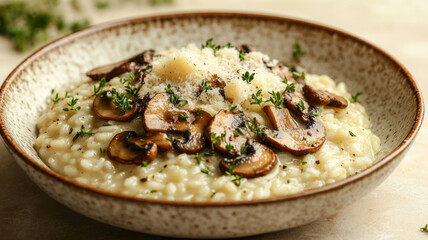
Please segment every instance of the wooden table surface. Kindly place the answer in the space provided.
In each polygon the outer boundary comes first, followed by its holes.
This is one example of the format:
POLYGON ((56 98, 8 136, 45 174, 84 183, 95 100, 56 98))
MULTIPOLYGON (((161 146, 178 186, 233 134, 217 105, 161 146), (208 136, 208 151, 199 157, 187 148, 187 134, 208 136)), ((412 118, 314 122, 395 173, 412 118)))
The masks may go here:
MULTIPOLYGON (((99 23, 116 19, 160 13, 206 10, 243 11, 289 16, 325 24, 350 32, 384 49, 400 61, 413 75, 421 88, 424 95, 428 97, 428 0, 349 0, 345 1, 335 0, 266 0, 262 1, 250 0, 245 1, 219 0, 215 1, 175 0, 172 4, 156 6, 142 5, 134 6, 128 3, 119 8, 111 8, 101 11, 89 8, 84 10, 91 16, 92 23, 99 23)), ((296 228, 264 235, 251 237, 246 239, 428 239, 428 233, 421 232, 420 228, 428 224, 428 162, 427 158, 428 140, 428 128, 425 122, 406 157, 390 177, 372 192, 333 216, 296 228)), ((142 234, 120 229, 103 224, 76 213, 51 199, 33 184, 5 150, 4 144, 0 144, 0 239, 165 239, 161 237, 142 234)), ((11 43, 0 37, 0 78, 2 82, 11 70, 31 52, 20 54, 13 51, 11 43)))

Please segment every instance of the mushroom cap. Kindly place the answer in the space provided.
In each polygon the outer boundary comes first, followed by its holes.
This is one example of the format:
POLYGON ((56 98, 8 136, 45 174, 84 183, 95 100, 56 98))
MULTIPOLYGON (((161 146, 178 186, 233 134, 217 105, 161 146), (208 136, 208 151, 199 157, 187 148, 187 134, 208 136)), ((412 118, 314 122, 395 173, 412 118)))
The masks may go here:
POLYGON ((191 124, 197 120, 195 114, 189 111, 185 110, 181 110, 175 107, 170 101, 170 93, 158 93, 148 102, 144 111, 143 118, 143 124, 144 128, 148 131, 169 132, 184 132, 190 129, 191 124), (181 116, 185 116, 184 118, 181 116))
POLYGON ((143 65, 151 64, 153 56, 153 51, 147 50, 131 58, 123 60, 113 63, 94 68, 86 73, 87 76, 94 80, 100 80, 103 78, 109 80, 114 77, 127 72, 139 70, 143 65))
POLYGON ((150 132, 145 136, 141 138, 147 141, 155 143, 157 146, 159 151, 169 151, 173 150, 173 148, 172 144, 168 139, 167 141, 168 136, 167 134, 160 132, 150 132))
POLYGON ((327 105, 332 107, 341 108, 345 108, 348 106, 348 102, 346 98, 337 95, 328 91, 322 90, 316 90, 310 86, 306 84, 303 88, 303 92, 306 99, 313 104, 322 105, 327 105))
POLYGON ((136 133, 133 131, 126 131, 115 135, 111 141, 108 148, 107 153, 109 158, 120 163, 129 164, 141 164, 144 160, 148 163, 152 162, 156 158, 158 150, 157 145, 150 141, 141 141, 141 138, 138 138, 136 133))
POLYGON ((125 112, 120 108, 113 103, 114 99, 112 97, 111 99, 112 93, 109 89, 103 93, 97 96, 96 97, 93 102, 93 109, 96 115, 102 119, 120 121, 128 121, 132 119, 136 116, 139 111, 139 105, 135 102, 130 103, 131 108, 125 112))
POLYGON ((191 113, 195 116, 196 120, 190 125, 189 129, 184 132, 184 136, 180 138, 174 140, 173 145, 178 152, 182 152, 192 154, 196 153, 200 151, 205 148, 206 144, 206 140, 204 134, 204 132, 208 124, 212 117, 208 112, 202 111, 200 117, 196 115, 198 113, 194 111, 191 113))
POLYGON ((234 132, 237 132, 238 128, 242 128, 245 127, 245 122, 252 122, 242 113, 237 113, 225 110, 221 110, 212 118, 208 125, 206 133, 207 137, 210 141, 213 146, 220 152, 227 155, 232 157, 240 155, 240 150, 243 144, 245 144, 247 140, 247 137, 242 135, 236 136, 235 137, 234 132), (215 135, 215 136, 220 138, 220 144, 218 144, 217 140, 210 138, 215 135), (233 148, 229 150, 226 148, 227 144, 231 144, 233 148), (220 137, 223 133, 224 137, 222 138, 220 137))
POLYGON ((219 165, 220 169, 224 172, 229 171, 233 166, 235 170, 233 174, 249 178, 253 178, 266 175, 274 168, 277 163, 277 157, 273 151, 263 144, 253 139, 249 139, 246 143, 247 147, 246 152, 234 158, 226 158, 220 161, 219 165))
POLYGON ((283 92, 284 101, 284 105, 291 111, 295 114, 299 116, 303 122, 308 123, 310 119, 309 111, 310 107, 309 103, 307 102, 302 94, 302 93, 296 91, 292 92, 288 90, 287 90, 283 92), (303 104, 303 109, 297 106, 300 104, 300 100, 303 104))
POLYGON ((264 134, 265 142, 272 146, 289 152, 296 155, 301 155, 318 151, 324 143, 326 138, 326 129, 319 118, 311 116, 305 128, 300 128, 287 109, 280 109, 270 106, 265 106, 263 109, 267 115, 275 129, 276 130, 266 130, 264 134))

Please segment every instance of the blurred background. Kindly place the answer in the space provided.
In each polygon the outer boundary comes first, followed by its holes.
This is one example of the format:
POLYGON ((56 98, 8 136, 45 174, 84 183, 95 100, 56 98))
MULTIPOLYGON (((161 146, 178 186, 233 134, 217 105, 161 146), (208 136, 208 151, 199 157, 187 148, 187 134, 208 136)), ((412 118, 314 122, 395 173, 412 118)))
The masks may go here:
MULTIPOLYGON (((428 0, 422 0, 36 0, 20 1, 0 0, 0 83, 26 57, 49 41, 91 25, 114 20, 163 13, 198 11, 236 11, 278 15, 297 18, 328 25, 356 35, 382 48, 403 63, 417 81, 424 95, 428 94, 428 0)), ((246 239, 428 239, 428 233, 420 230, 428 223, 428 162, 425 157, 428 146, 428 126, 424 124, 409 153, 393 174, 378 188, 357 202, 335 215, 304 226, 276 233, 252 237, 246 239)), ((4 146, 0 143, 0 239, 162 239, 164 238, 131 232, 102 224, 73 212, 50 198, 38 189, 25 175, 5 150, 4 146)))

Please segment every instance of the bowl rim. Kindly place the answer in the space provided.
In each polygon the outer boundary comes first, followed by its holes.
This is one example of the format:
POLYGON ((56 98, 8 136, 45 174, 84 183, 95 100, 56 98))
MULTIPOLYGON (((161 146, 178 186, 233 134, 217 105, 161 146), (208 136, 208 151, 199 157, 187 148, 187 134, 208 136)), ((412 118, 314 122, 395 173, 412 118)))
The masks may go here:
POLYGON ((245 18, 259 20, 266 20, 284 22, 289 22, 295 24, 318 29, 337 34, 367 46, 374 50, 388 59, 399 68, 407 78, 415 94, 417 102, 417 114, 411 130, 403 141, 390 153, 371 166, 355 175, 346 178, 331 184, 325 185, 321 187, 283 196, 278 196, 255 200, 196 202, 184 201, 176 201, 142 198, 116 193, 106 191, 82 184, 59 174, 50 169, 39 164, 23 151, 13 139, 7 130, 5 124, 3 117, 3 108, 0 107, 0 133, 10 150, 22 159, 28 165, 47 177, 53 178, 68 186, 107 197, 139 203, 144 203, 168 205, 192 207, 204 206, 217 207, 263 204, 294 200, 318 194, 325 194, 333 190, 337 190, 374 173, 386 166, 409 147, 421 127, 424 115, 424 104, 421 92, 416 82, 408 71, 402 64, 389 54, 378 47, 362 39, 344 31, 322 24, 294 18, 271 14, 266 14, 238 12, 201 11, 203 12, 185 12, 162 14, 157 14, 134 18, 117 20, 92 26, 60 38, 49 43, 40 48, 25 59, 8 75, 1 87, 0 92, 0 106, 4 104, 4 95, 9 85, 14 83, 14 81, 26 67, 43 55, 75 41, 82 37, 98 32, 111 29, 119 28, 123 26, 158 20, 183 19, 196 17, 217 18, 223 17, 226 18, 245 18))

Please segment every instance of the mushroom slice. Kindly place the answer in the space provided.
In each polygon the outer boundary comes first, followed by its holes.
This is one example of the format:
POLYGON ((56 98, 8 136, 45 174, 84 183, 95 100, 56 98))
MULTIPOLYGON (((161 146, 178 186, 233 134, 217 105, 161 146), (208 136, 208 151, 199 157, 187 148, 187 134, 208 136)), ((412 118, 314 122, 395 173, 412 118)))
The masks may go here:
POLYGON ((283 94, 284 99, 284 103, 287 108, 295 114, 299 116, 303 122, 308 123, 309 123, 310 119, 309 111, 311 107, 302 94, 302 93, 296 91, 292 92, 288 90, 285 90, 283 94))
POLYGON ((275 130, 266 130, 264 134, 265 142, 277 148, 288 151, 293 154, 300 155, 311 153, 318 151, 324 143, 326 138, 326 130, 320 119, 313 116, 310 119, 305 128, 300 128, 287 109, 280 109, 270 106, 266 106, 262 109, 265 111, 275 130))
POLYGON ((310 86, 308 85, 303 86, 303 91, 304 95, 311 103, 319 105, 326 105, 338 108, 345 108, 348 106, 348 102, 345 98, 332 93, 324 90, 316 90, 310 86))
POLYGON ((196 120, 195 119, 194 115, 184 110, 177 109, 171 102, 169 93, 157 93, 147 104, 144 113, 143 120, 143 124, 144 128, 148 131, 152 131, 167 132, 174 131, 183 132, 189 129, 192 121, 196 120))
POLYGON ((99 80, 103 78, 109 80, 114 77, 127 72, 139 70, 144 65, 150 64, 152 60, 153 56, 153 51, 148 50, 131 58, 103 66, 97 67, 87 72, 87 76, 94 80, 99 80))
POLYGON ((103 119, 109 120, 122 121, 127 121, 132 119, 136 116, 139 111, 139 105, 135 102, 130 102, 130 109, 125 112, 120 108, 116 106, 113 102, 114 100, 112 92, 108 90, 103 93, 104 94, 99 95, 94 99, 93 104, 93 109, 96 115, 103 119))
POLYGON ((226 158, 222 160, 219 165, 220 169, 224 172, 229 171, 234 166, 234 174, 248 178, 253 178, 266 175, 274 168, 277 162, 277 158, 274 152, 266 146, 253 139, 249 139, 246 143, 246 149, 244 153, 234 158, 226 158))
POLYGON ((184 136, 180 138, 174 140, 173 145, 178 152, 182 152, 191 154, 196 153, 204 149, 206 145, 206 141, 204 135, 204 131, 212 117, 208 112, 202 111, 197 117, 197 112, 191 112, 195 116, 196 114, 196 119, 191 125, 189 129, 184 132, 184 136))
POLYGON ((285 79, 286 77, 287 81, 294 83, 303 84, 304 84, 304 80, 301 78, 296 79, 293 74, 293 72, 296 72, 296 69, 292 67, 290 68, 281 63, 277 63, 277 64, 271 67, 272 72, 280 77, 282 78, 280 79, 285 79))
POLYGON ((247 137, 240 134, 238 128, 245 128, 245 122, 252 122, 242 113, 236 113, 225 110, 222 110, 213 117, 208 126, 206 133, 208 138, 213 146, 220 152, 229 156, 234 157, 240 154, 240 150, 247 140, 247 137))
POLYGON ((152 162, 156 158, 158 151, 157 145, 150 141, 141 141, 141 138, 138 138, 136 133, 132 131, 126 131, 118 134, 114 136, 109 145, 107 153, 110 159, 121 163, 128 164, 141 164, 144 160, 148 163, 152 162))
POLYGON ((169 151, 173 150, 173 148, 172 144, 168 139, 167 141, 168 136, 167 134, 159 132, 153 132, 148 134, 142 138, 144 141, 147 141, 155 143, 157 146, 159 151, 169 151))

